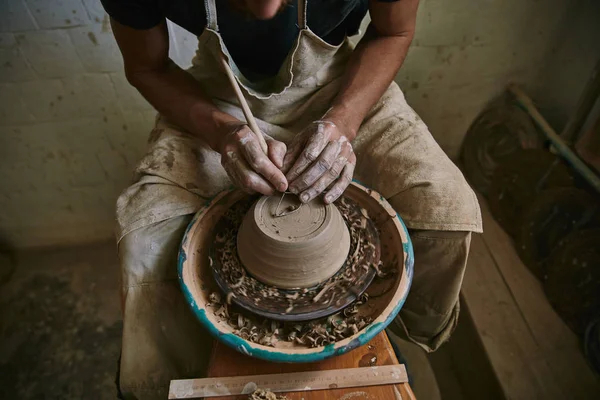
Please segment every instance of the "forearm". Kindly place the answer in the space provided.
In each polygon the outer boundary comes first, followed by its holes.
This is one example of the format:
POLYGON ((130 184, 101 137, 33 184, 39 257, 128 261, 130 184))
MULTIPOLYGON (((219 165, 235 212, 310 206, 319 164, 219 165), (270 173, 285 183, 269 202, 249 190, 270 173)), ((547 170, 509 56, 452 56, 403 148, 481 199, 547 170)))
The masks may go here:
POLYGON ((170 61, 163 68, 146 71, 139 71, 127 74, 128 80, 157 110, 171 121, 191 133, 205 140, 211 148, 218 151, 220 141, 231 129, 231 124, 241 123, 237 119, 219 110, 203 93, 199 85, 192 76, 170 61))
POLYGON ((395 77, 405 58, 413 36, 411 31, 404 34, 388 36, 380 35, 376 32, 374 27, 370 26, 367 32, 356 48, 351 57, 342 82, 341 88, 325 118, 341 126, 351 140, 355 137, 364 119, 369 111, 381 97, 395 77))

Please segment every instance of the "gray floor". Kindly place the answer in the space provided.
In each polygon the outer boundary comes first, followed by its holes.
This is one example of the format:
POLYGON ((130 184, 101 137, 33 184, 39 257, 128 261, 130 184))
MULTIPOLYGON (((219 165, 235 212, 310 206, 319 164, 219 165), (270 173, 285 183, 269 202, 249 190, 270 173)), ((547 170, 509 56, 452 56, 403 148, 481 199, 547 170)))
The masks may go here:
MULTIPOLYGON (((114 244, 108 243, 60 251, 31 252, 17 256, 16 267, 8 282, 0 283, 0 399, 116 399, 114 380, 120 348, 120 338, 122 326, 119 299, 119 275, 114 244)), ((3 272, 8 269, 4 263, 3 272)))

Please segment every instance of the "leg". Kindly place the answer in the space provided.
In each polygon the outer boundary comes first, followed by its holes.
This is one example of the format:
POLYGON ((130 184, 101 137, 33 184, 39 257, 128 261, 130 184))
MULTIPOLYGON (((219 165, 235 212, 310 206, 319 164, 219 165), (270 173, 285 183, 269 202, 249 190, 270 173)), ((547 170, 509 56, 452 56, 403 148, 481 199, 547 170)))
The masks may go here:
POLYGON ((158 119, 157 124, 150 135, 148 151, 136 169, 134 178, 135 183, 125 190, 117 201, 117 241, 133 230, 175 217, 192 213, 198 210, 206 201, 231 185, 226 173, 220 163, 220 155, 212 150, 205 142, 182 131, 162 119, 158 119))
POLYGON ((434 351, 442 344, 447 341, 454 330, 458 321, 459 307, 459 295, 465 270, 470 244, 471 232, 447 231, 411 231, 411 239, 413 244, 415 256, 415 264, 413 280, 409 295, 399 315, 390 328, 398 335, 413 341, 428 351, 434 351))
POLYGON ((399 317, 392 327, 397 334, 401 334, 428 351, 433 351, 449 338, 456 324, 459 310, 458 298, 468 254, 471 231, 481 231, 481 217, 476 197, 459 170, 448 158, 434 140, 424 123, 406 103, 397 85, 393 84, 374 108, 362 127, 354 144, 358 158, 357 179, 381 193, 401 216, 410 230, 415 254, 414 276, 410 292, 399 317))
POLYGON ((149 151, 136 170, 136 182, 119 197, 117 204, 119 255, 122 272, 122 294, 124 322, 119 382, 121 391, 126 398, 163 399, 167 397, 169 381, 174 378, 199 377, 204 375, 210 353, 212 339, 193 315, 180 290, 177 273, 177 256, 184 232, 193 214, 212 196, 230 184, 220 164, 220 158, 202 142, 159 120, 150 138, 149 151))
POLYGON ((181 292, 177 276, 176 263, 179 246, 185 230, 192 216, 188 215, 174 218, 138 229, 126 235, 119 244, 119 257, 124 273, 123 301, 124 319, 120 374, 120 389, 125 398, 154 399, 167 399, 169 380, 177 378, 202 377, 205 373, 211 349, 212 339, 193 315, 181 292))
POLYGON ((480 211, 477 199, 461 172, 439 147, 423 122, 407 104, 402 93, 396 84, 392 84, 365 120, 353 144, 357 157, 355 178, 381 193, 399 213, 409 228, 424 230, 467 231, 480 232, 482 227, 480 211))

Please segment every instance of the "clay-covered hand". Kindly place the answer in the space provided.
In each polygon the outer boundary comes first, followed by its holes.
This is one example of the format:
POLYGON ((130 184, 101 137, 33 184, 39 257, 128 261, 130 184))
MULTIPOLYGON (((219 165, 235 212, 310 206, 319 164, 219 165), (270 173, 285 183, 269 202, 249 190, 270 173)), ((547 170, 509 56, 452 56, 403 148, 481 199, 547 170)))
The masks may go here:
POLYGON ((341 196, 350 183, 352 179, 356 162, 356 157, 352 149, 351 143, 341 131, 336 124, 330 121, 315 121, 293 139, 283 161, 283 170, 289 183, 289 191, 298 194, 302 202, 308 202, 322 193, 328 188, 324 198, 325 203, 331 203, 341 196))
POLYGON ((268 154, 264 153, 257 138, 247 125, 241 123, 231 127, 231 132, 224 137, 220 143, 221 163, 234 185, 249 193, 257 192, 266 195, 274 195, 277 191, 282 192, 288 188, 288 182, 281 169, 286 151, 286 144, 263 134, 268 145, 268 154))

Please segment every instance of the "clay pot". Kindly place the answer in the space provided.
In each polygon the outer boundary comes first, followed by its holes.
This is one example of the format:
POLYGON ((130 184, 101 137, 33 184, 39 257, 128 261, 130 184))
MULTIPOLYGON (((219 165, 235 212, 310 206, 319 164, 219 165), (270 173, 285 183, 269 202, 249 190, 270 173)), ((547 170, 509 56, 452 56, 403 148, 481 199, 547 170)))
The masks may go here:
MULTIPOLYGON (((265 196, 259 199, 251 208, 244 218, 237 237, 238 255, 248 272, 262 282, 281 288, 307 288, 315 286, 333 276, 342 266, 347 258, 350 246, 350 235, 342 216, 334 204, 327 205, 320 199, 316 199, 292 212, 282 216, 275 216, 280 198, 276 196, 269 197, 265 196)), ((286 195, 279 206, 279 210, 289 210, 300 205, 296 196, 286 195)))

